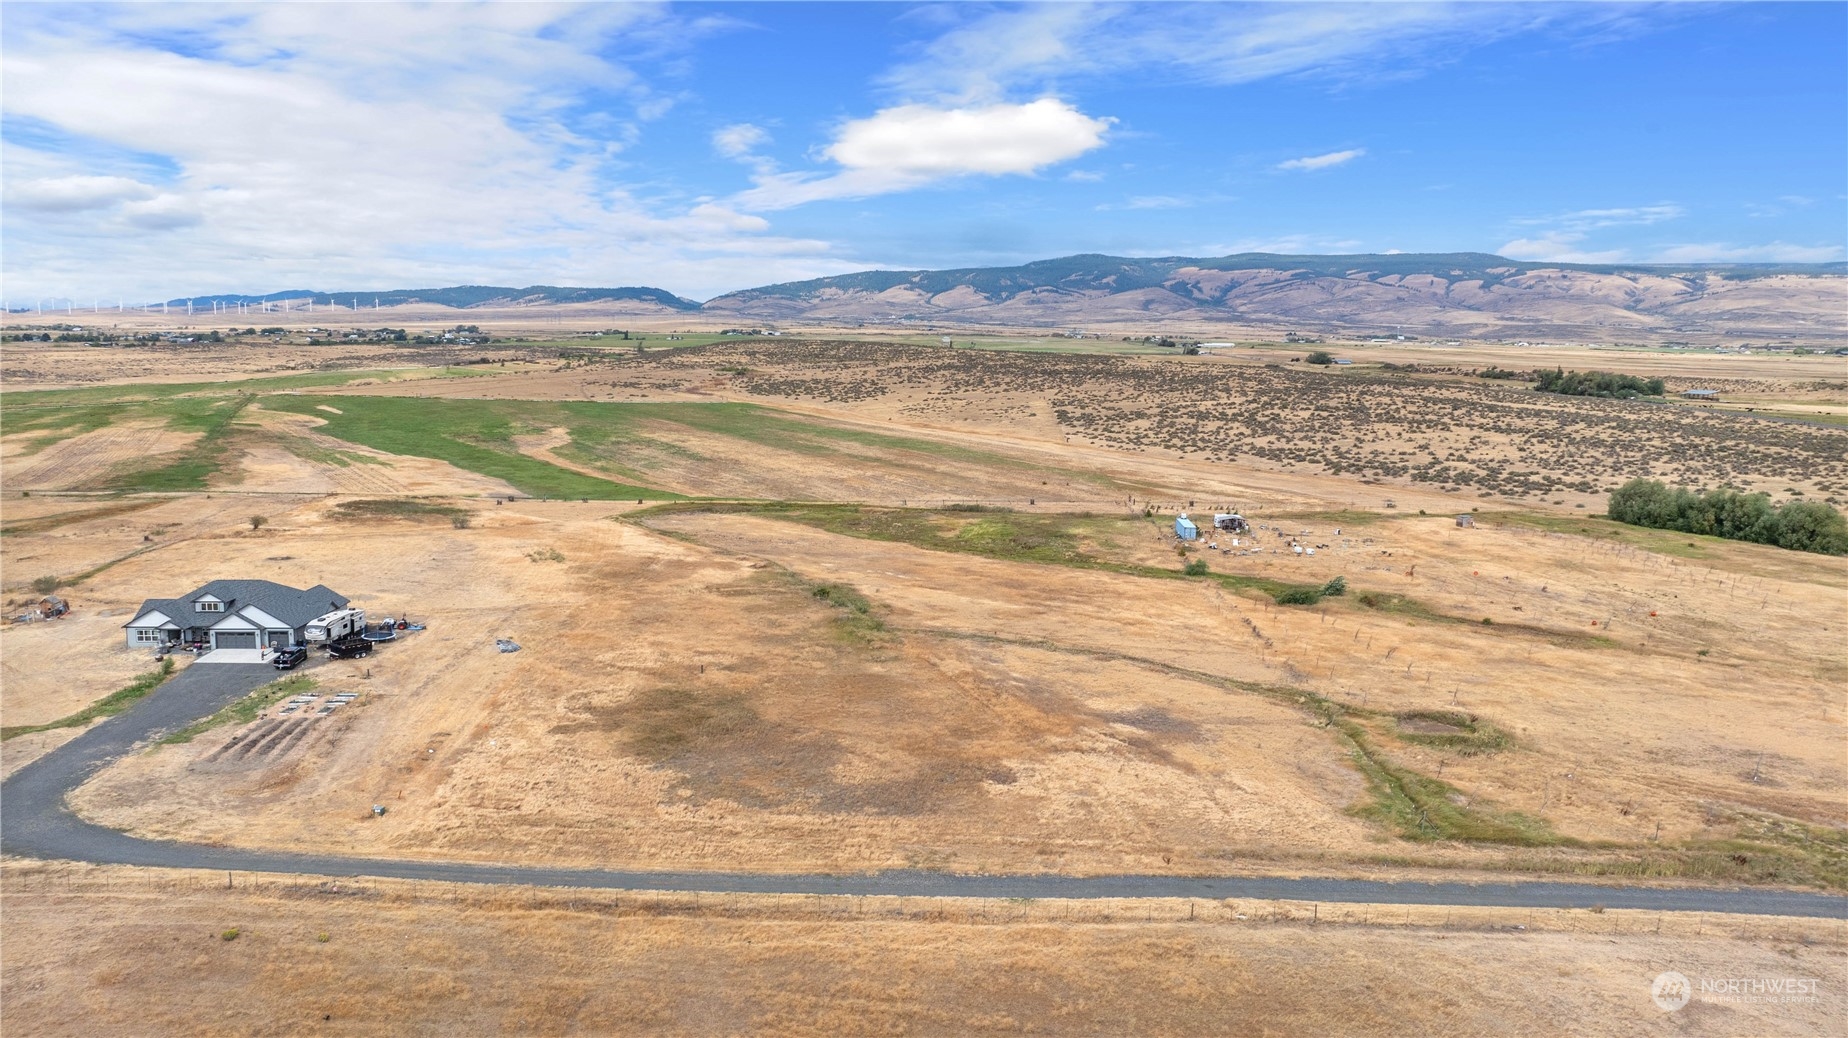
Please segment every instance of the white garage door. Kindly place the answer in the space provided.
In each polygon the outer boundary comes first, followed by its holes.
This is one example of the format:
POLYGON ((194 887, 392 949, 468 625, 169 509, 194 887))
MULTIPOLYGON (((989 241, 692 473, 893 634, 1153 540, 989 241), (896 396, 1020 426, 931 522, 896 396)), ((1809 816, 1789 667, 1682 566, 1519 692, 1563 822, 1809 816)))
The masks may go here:
POLYGON ((257 648, 257 632, 214 632, 214 648, 257 648))

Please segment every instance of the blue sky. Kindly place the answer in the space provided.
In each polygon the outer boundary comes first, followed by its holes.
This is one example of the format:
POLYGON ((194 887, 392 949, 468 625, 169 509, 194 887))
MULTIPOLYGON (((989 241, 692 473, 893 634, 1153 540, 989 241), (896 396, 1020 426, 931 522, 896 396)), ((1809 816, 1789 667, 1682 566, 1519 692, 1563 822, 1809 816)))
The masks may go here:
POLYGON ((0 229, 6 298, 153 299, 210 292, 499 284, 655 285, 698 299, 752 285, 874 267, 992 266, 1077 252, 1207 256, 1234 252, 1489 251, 1522 259, 1591 262, 1828 261, 1848 257, 1848 4, 827 4, 647 5, 9 5, 3 29, 0 229))

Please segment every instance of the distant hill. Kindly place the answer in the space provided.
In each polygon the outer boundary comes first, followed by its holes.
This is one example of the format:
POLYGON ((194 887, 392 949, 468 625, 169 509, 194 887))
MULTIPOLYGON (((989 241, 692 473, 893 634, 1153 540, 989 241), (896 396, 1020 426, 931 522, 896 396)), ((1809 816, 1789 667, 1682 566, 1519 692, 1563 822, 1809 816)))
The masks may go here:
POLYGON ((1114 324, 1146 327, 1155 319, 1325 328, 1422 330, 1434 334, 1580 334, 1603 337, 1674 332, 1770 337, 1796 335, 1848 340, 1848 264, 1599 265, 1528 262, 1482 253, 1303 255, 1245 253, 1227 256, 1138 258, 1085 254, 1001 267, 936 270, 874 270, 740 290, 700 303, 661 289, 467 286, 375 292, 292 291, 192 297, 193 306, 284 301, 358 309, 414 304, 476 309, 614 302, 638 314, 672 312, 751 322, 982 325, 1064 328, 1114 324))
POLYGON ((381 307, 409 304, 440 305, 459 309, 529 305, 552 305, 611 301, 651 303, 677 311, 696 311, 701 304, 661 289, 645 287, 589 288, 534 286, 522 288, 471 285, 443 288, 373 291, 321 292, 307 289, 256 295, 221 294, 168 300, 168 306, 210 306, 215 303, 312 302, 316 305, 351 307, 356 301, 362 309, 376 304, 381 307))
POLYGON ((1602 265, 1523 262, 1483 253, 1306 256, 1248 253, 1212 258, 1078 255, 1008 267, 863 272, 748 289, 708 300, 702 310, 756 320, 979 323, 1054 327, 1177 318, 1333 327, 1414 328, 1459 335, 1514 324, 1540 329, 1635 331, 1689 330, 1775 334, 1814 331, 1840 337, 1848 300, 1848 264, 1602 265))

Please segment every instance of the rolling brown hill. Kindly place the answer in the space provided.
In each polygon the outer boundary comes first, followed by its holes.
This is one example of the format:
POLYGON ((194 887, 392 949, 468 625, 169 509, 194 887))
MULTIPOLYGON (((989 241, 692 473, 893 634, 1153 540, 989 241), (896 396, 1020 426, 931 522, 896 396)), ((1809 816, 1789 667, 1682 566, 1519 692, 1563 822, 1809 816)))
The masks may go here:
POLYGON ((1077 256, 1014 267, 937 271, 873 271, 740 291, 707 301, 701 312, 761 321, 965 324, 1060 327, 1170 320, 1295 325, 1324 330, 1417 330, 1432 334, 1577 334, 1601 338, 1682 332, 1704 336, 1822 339, 1848 339, 1848 279, 1841 264, 1767 266, 1607 267, 1523 263, 1485 254, 1306 256, 1247 254, 1216 259, 1077 256))
POLYGON ((445 313, 490 318, 539 312, 609 318, 696 319, 727 324, 1000 328, 1163 330, 1176 334, 1231 335, 1243 324, 1264 335, 1281 328, 1336 334, 1417 333, 1421 336, 1602 341, 1685 338, 1702 342, 1848 343, 1848 263, 1621 266, 1527 263, 1481 253, 1294 256, 1255 253, 1213 258, 1131 258, 1084 254, 1008 267, 861 272, 739 290, 700 303, 654 287, 617 288, 460 286, 440 289, 334 292, 302 290, 257 296, 206 296, 169 301, 166 306, 257 315, 361 314, 442 319, 445 313))

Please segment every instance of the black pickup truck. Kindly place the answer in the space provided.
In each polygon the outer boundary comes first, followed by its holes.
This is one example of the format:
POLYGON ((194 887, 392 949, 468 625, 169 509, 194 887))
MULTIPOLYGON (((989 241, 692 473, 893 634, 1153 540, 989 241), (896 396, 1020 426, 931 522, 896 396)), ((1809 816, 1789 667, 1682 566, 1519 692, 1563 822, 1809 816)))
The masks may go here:
POLYGON ((276 670, 290 670, 307 660, 308 653, 306 648, 301 646, 289 646, 276 649, 271 662, 276 670))

